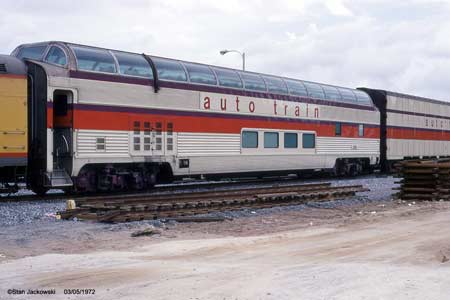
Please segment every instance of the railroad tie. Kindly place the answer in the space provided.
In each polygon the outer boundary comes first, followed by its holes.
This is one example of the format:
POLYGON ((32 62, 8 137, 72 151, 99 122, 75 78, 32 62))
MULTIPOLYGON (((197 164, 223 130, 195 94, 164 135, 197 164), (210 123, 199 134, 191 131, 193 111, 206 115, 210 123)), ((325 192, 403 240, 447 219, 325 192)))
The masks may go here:
POLYGON ((332 187, 328 182, 324 184, 310 184, 294 186, 267 188, 256 188, 230 191, 206 192, 160 196, 144 196, 134 195, 130 197, 126 196, 122 198, 116 197, 112 200, 110 196, 102 203, 101 199, 97 197, 91 203, 87 198, 82 201, 77 209, 60 212, 62 219, 68 219, 76 217, 82 219, 96 220, 102 222, 121 222, 194 215, 222 211, 240 210, 244 208, 253 209, 300 204, 309 201, 322 201, 355 194, 360 191, 367 191, 361 186, 332 187))

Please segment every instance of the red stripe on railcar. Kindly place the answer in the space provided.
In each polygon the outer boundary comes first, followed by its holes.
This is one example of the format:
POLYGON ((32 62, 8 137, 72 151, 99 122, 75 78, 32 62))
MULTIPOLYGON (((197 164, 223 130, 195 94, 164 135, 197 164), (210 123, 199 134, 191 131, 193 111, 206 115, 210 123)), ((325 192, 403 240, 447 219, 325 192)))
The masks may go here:
POLYGON ((27 153, 25 152, 21 152, 23 153, 0 153, 0 158, 25 158, 27 157, 27 153))
POLYGON ((73 110, 72 108, 68 108, 67 113, 67 115, 63 116, 54 116, 53 113, 53 109, 50 105, 47 108, 47 128, 53 128, 54 126, 59 127, 72 127, 73 119, 73 110))
POLYGON ((0 77, 14 78, 17 79, 26 79, 26 75, 10 74, 0 74, 0 77))
POLYGON ((450 141, 450 131, 432 130, 408 128, 395 128, 391 127, 387 129, 387 139, 400 139, 423 140, 435 140, 450 141))
POLYGON ((51 106, 47 106, 47 128, 53 128, 53 108, 51 106))
MULTIPOLYGON (((146 114, 123 112, 114 112, 96 111, 74 110, 74 129, 104 130, 115 130, 128 131, 133 130, 133 121, 148 122, 173 122, 176 132, 194 132, 217 133, 240 133, 242 128, 260 128, 290 130, 307 130, 316 131, 319 136, 335 136, 335 124, 328 122, 312 122, 297 120, 294 122, 274 120, 270 118, 266 120, 254 120, 250 118, 217 118, 209 116, 190 116, 151 114, 146 114)), ((358 138, 358 125, 342 124, 342 137, 349 137, 358 138)), ((366 126, 364 129, 364 138, 379 138, 379 128, 376 126, 366 126)))

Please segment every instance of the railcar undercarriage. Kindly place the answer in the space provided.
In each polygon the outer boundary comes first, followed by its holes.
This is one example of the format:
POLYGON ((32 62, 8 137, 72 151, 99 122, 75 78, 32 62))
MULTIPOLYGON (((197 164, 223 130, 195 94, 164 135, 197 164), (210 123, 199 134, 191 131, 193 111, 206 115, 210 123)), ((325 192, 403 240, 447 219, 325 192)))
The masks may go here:
POLYGON ((159 180, 159 179, 163 174, 161 165, 157 164, 91 164, 83 167, 78 176, 74 180, 74 190, 77 192, 101 192, 124 191, 136 190, 137 191, 151 189, 159 180))
POLYGON ((26 167, 4 167, 0 169, 0 193, 9 194, 18 192, 20 190, 19 183, 25 181, 25 177, 26 167))

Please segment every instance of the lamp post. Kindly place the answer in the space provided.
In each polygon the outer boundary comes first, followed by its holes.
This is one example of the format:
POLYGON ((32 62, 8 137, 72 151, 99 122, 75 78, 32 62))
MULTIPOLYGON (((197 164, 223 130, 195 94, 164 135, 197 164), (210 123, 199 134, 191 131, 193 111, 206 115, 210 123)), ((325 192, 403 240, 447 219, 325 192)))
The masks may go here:
POLYGON ((242 58, 242 70, 245 71, 245 52, 241 52, 237 50, 221 50, 220 53, 222 55, 224 55, 230 52, 234 52, 240 54, 242 58))

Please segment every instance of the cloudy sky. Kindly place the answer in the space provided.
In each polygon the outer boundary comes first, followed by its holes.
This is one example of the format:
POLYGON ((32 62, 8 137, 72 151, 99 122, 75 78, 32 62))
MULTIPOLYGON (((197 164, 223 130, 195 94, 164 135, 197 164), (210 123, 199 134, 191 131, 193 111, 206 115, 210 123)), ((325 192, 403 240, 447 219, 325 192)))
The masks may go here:
POLYGON ((450 1, 424 0, 404 0, 400 1, 382 0, 268 0, 175 1, 169 0, 79 0, 75 1, 55 0, 2 0, 2 8, 0 12, 0 53, 10 53, 18 44, 48 40, 61 40, 170 57, 205 63, 237 68, 241 68, 241 60, 238 54, 219 55, 219 51, 225 48, 246 51, 248 70, 351 87, 364 86, 391 90, 450 101, 450 1))

